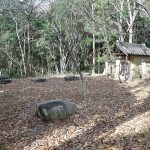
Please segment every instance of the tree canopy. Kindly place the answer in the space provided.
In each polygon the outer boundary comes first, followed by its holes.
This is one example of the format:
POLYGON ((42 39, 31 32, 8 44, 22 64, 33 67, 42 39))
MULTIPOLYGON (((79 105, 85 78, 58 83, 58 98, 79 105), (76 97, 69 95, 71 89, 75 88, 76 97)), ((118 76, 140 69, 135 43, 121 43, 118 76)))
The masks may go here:
POLYGON ((131 43, 144 43, 150 48, 150 14, 149 10, 150 6, 150 2, 145 0, 87 0, 50 0, 52 1, 44 0, 0 0, 0 70, 2 74, 7 74, 12 77, 21 77, 34 76, 42 74, 50 74, 72 72, 74 73, 84 71, 100 73, 102 70, 102 60, 106 57, 102 58, 104 53, 110 54, 116 40, 125 41, 131 43))

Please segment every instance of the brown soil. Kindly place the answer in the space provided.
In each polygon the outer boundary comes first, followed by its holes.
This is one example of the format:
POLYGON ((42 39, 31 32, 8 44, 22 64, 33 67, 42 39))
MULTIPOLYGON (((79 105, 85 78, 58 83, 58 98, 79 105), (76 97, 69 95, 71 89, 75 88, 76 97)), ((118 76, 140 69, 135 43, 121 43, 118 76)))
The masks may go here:
POLYGON ((0 150, 75 150, 129 150, 133 149, 138 150, 146 150, 150 149, 150 81, 140 81, 124 83, 120 84, 118 81, 114 81, 103 77, 85 77, 86 87, 86 100, 83 100, 83 93, 80 80, 76 81, 66 82, 61 78, 51 77, 47 82, 39 83, 35 83, 28 79, 13 80, 12 83, 5 85, 0 85, 0 150), (43 122, 35 115, 36 105, 38 103, 47 100, 52 100, 54 99, 64 99, 75 102, 77 105, 77 111, 75 115, 66 120, 53 122, 43 122))

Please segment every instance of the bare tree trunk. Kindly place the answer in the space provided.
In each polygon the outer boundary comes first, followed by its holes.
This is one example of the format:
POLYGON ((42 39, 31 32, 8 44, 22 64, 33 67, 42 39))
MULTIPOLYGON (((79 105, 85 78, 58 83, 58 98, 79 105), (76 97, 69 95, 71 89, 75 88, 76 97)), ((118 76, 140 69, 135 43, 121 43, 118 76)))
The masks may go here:
POLYGON ((22 65, 20 63, 20 72, 22 78, 23 76, 22 65))
MULTIPOLYGON (((100 61, 98 61, 98 74, 100 74, 100 61)), ((100 58, 99 52, 98 51, 97 57, 100 58)))
POLYGON ((46 59, 47 63, 47 70, 49 76, 50 74, 50 65, 49 60, 50 58, 48 54, 47 55, 46 59))
POLYGON ((119 18, 120 22, 118 26, 119 31, 120 35, 120 38, 121 42, 124 42, 123 29, 122 25, 123 23, 123 17, 122 19, 123 12, 123 8, 124 0, 120 0, 120 6, 121 4, 119 18))
POLYGON ((133 28, 132 26, 129 30, 129 43, 133 43, 133 28))
POLYGON ((133 39, 133 16, 132 12, 133 10, 131 8, 131 1, 129 0, 127 0, 128 5, 129 19, 130 19, 129 24, 128 30, 129 32, 129 43, 132 43, 133 39))
POLYGON ((135 19, 137 15, 140 10, 142 4, 143 5, 145 2, 145 0, 140 0, 138 1, 140 5, 137 9, 136 2, 137 1, 133 1, 133 4, 131 4, 131 0, 127 0, 128 5, 129 19, 128 29, 129 35, 129 43, 132 43, 133 41, 133 26, 135 19))
POLYGON ((123 32, 122 25, 120 24, 118 24, 119 36, 121 42, 124 42, 123 32))
POLYGON ((22 58, 22 62, 24 70, 24 71, 25 76, 27 72, 26 71, 25 58, 25 54, 22 47, 21 42, 21 41, 18 30, 18 22, 17 21, 11 12, 9 12, 13 19, 15 23, 16 29, 16 33, 18 40, 19 46, 21 53, 22 58))
POLYGON ((60 72, 62 75, 65 71, 65 57, 64 53, 62 49, 62 40, 60 38, 59 42, 60 41, 59 45, 60 57, 60 72))
POLYGON ((57 65, 55 60, 55 70, 56 74, 59 74, 59 70, 57 65))
POLYGON ((62 58, 63 60, 62 47, 62 43, 60 38, 59 42, 59 46, 60 56, 60 72, 62 75, 63 71, 63 62, 62 58))
MULTIPOLYGON (((92 65, 92 74, 95 74, 95 70, 96 56, 95 43, 95 23, 93 20, 93 24, 92 22, 93 26, 92 25, 93 30, 93 52, 92 65)), ((92 18, 94 18, 94 4, 92 4, 92 18)))
POLYGON ((27 76, 30 76, 31 74, 31 52, 30 39, 30 24, 28 19, 27 24, 27 36, 28 48, 28 52, 27 65, 27 76))
MULTIPOLYGON (((12 70, 13 63, 12 59, 9 59, 8 64, 8 70, 9 76, 11 74, 11 70, 12 70)), ((7 42, 6 47, 8 55, 12 58, 12 50, 10 50, 10 46, 9 42, 7 42)))

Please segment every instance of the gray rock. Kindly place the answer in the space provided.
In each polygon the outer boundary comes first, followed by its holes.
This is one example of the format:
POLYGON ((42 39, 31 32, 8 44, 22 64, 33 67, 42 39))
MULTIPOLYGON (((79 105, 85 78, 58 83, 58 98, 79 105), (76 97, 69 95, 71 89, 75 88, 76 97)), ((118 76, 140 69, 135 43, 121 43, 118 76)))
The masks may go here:
POLYGON ((0 75, 0 80, 4 80, 9 78, 8 77, 4 75, 0 75))
POLYGON ((11 81, 8 77, 4 75, 0 75, 0 84, 6 84, 11 83, 11 81))
POLYGON ((47 81, 47 79, 43 77, 35 77, 37 78, 33 78, 32 81, 35 82, 43 82, 47 81))
POLYGON ((50 120, 48 121, 60 120, 64 119, 74 114, 76 110, 76 106, 75 103, 70 102, 65 100, 59 99, 57 100, 51 100, 41 103, 37 105, 37 113, 39 117, 43 120, 50 120))
POLYGON ((79 80, 81 78, 79 76, 73 75, 66 75, 64 78, 65 81, 72 81, 79 80))
POLYGON ((83 146, 79 143, 75 145, 75 150, 83 150, 83 146))
POLYGON ((13 82, 9 79, 3 79, 5 80, 0 80, 0 84, 7 84, 13 82))

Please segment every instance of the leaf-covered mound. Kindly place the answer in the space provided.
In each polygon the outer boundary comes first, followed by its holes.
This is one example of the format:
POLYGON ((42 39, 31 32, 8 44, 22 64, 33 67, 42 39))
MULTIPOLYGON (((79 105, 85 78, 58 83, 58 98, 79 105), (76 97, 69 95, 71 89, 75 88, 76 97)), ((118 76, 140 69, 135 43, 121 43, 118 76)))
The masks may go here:
POLYGON ((0 149, 3 150, 47 150, 71 150, 75 149, 94 150, 100 150, 121 149, 125 150, 132 149, 140 149, 145 150, 149 149, 150 131, 150 118, 149 120, 150 112, 150 86, 149 81, 129 85, 127 84, 121 84, 115 81, 102 77, 88 77, 85 79, 86 85, 86 100, 83 102, 83 95, 80 80, 72 82, 65 82, 63 78, 49 78, 47 82, 39 83, 33 83, 30 79, 14 80, 12 84, 0 85, 0 149), (42 122, 35 114, 36 108, 36 104, 44 101, 46 99, 65 99, 69 101, 69 98, 77 104, 77 113, 65 121, 49 122, 42 122))

